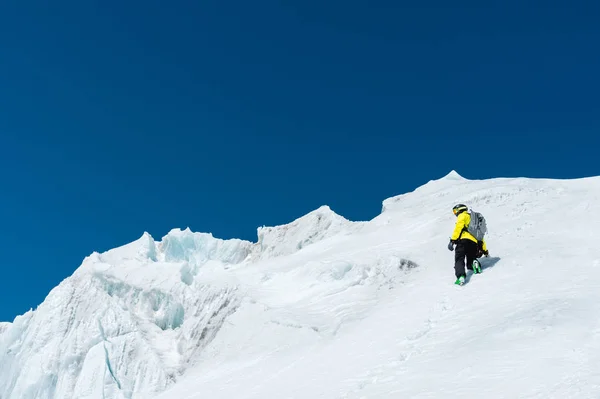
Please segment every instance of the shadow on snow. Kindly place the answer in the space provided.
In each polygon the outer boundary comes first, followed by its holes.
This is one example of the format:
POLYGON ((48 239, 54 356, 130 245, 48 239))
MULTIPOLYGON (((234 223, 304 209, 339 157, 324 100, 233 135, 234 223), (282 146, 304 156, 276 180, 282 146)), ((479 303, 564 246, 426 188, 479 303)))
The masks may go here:
POLYGON ((490 258, 485 258, 479 259, 481 265, 482 271, 486 269, 494 267, 501 259, 500 257, 488 257, 490 258))
MULTIPOLYGON (((495 266, 501 259, 500 257, 490 257, 488 258, 484 258, 478 259, 481 265, 482 271, 482 272, 487 269, 489 269, 495 266)), ((465 278, 465 283, 469 282, 473 274, 472 270, 467 270, 467 274, 465 278)))

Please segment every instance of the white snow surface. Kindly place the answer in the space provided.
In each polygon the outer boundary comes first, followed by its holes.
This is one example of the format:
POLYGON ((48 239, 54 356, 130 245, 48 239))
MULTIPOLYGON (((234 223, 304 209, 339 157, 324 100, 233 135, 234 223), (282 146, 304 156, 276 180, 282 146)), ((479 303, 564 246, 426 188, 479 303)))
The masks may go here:
POLYGON ((11 323, 5 322, 0 322, 0 335, 10 327, 11 323))
POLYGON ((305 247, 314 243, 333 236, 343 232, 347 234, 353 231, 352 226, 357 224, 349 221, 334 212, 327 206, 323 206, 318 209, 304 216, 289 224, 275 227, 263 227, 258 229, 258 242, 255 248, 256 253, 255 258, 271 258, 276 256, 287 255, 294 253, 305 247))
POLYGON ((570 180, 520 179, 466 180, 453 171, 447 177, 429 182, 415 191, 385 200, 381 215, 368 222, 352 223, 325 206, 287 225, 258 229, 258 242, 215 239, 212 235, 174 229, 158 243, 147 234, 131 244, 101 254, 93 253, 72 276, 55 288, 37 309, 16 318, 13 323, 0 323, 0 398, 111 398, 210 399, 307 398, 600 398, 600 256, 596 251, 600 230, 600 177, 570 180), (482 258, 483 274, 469 277, 465 287, 454 286, 453 255, 446 247, 455 219, 450 210, 459 201, 483 213, 488 221, 490 258, 482 258))

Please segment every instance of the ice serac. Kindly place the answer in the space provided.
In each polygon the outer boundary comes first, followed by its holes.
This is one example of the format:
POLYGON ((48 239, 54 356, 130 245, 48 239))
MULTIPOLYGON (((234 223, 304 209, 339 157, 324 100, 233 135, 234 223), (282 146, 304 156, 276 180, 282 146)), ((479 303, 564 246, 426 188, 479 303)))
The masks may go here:
POLYGON ((7 322, 0 322, 0 335, 4 333, 11 325, 11 323, 7 322))
POLYGON ((262 227, 258 229, 258 237, 257 250, 261 258, 266 258, 292 254, 310 245, 340 233, 354 223, 333 212, 328 206, 323 206, 288 224, 275 227, 262 227))
POLYGON ((252 243, 235 240, 230 242, 216 239, 209 235, 196 235, 188 231, 173 231, 157 244, 148 233, 132 243, 103 253, 95 253, 88 257, 77 271, 54 289, 37 309, 18 318, 10 325, 3 325, 3 332, 0 336, 0 398, 45 399, 58 398, 146 398, 163 390, 177 379, 189 365, 193 364, 204 346, 212 340, 226 319, 241 302, 235 281, 219 278, 218 271, 224 264, 243 260, 252 243), (211 269, 200 281, 196 277, 203 267, 211 269))
POLYGON ((210 260, 215 260, 227 264, 235 264, 241 262, 247 257, 251 250, 252 246, 252 242, 235 239, 227 240, 223 240, 215 238, 209 233, 193 233, 189 228, 184 230, 176 229, 172 230, 160 243, 161 251, 165 261, 179 261, 192 262, 196 264, 203 264, 210 260))

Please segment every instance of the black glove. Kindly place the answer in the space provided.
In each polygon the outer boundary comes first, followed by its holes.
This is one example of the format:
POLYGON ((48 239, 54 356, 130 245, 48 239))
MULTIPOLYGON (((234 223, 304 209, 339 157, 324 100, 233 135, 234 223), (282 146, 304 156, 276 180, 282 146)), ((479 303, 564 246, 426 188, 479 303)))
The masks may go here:
POLYGON ((448 245, 448 249, 451 251, 455 250, 454 249, 455 241, 451 240, 450 241, 448 245))
POLYGON ((483 255, 485 255, 485 257, 489 257, 489 251, 485 250, 487 251, 483 251, 483 255))

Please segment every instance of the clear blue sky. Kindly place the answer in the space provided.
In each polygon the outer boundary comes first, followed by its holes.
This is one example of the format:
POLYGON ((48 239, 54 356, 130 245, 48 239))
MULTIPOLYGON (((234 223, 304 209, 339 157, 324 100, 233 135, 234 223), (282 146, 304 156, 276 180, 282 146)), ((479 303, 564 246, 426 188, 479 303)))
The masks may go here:
POLYGON ((257 226, 286 223, 325 203, 352 220, 372 218, 379 213, 383 198, 408 191, 453 169, 468 178, 519 176, 564 178, 599 175, 600 121, 600 6, 597 1, 479 1, 475 2, 333 1, 87 1, 48 2, 7 0, 0 5, 0 320, 10 320, 40 303, 51 289, 76 269, 86 255, 132 241, 148 230, 157 240, 174 227, 211 232, 217 237, 255 240, 257 226))

